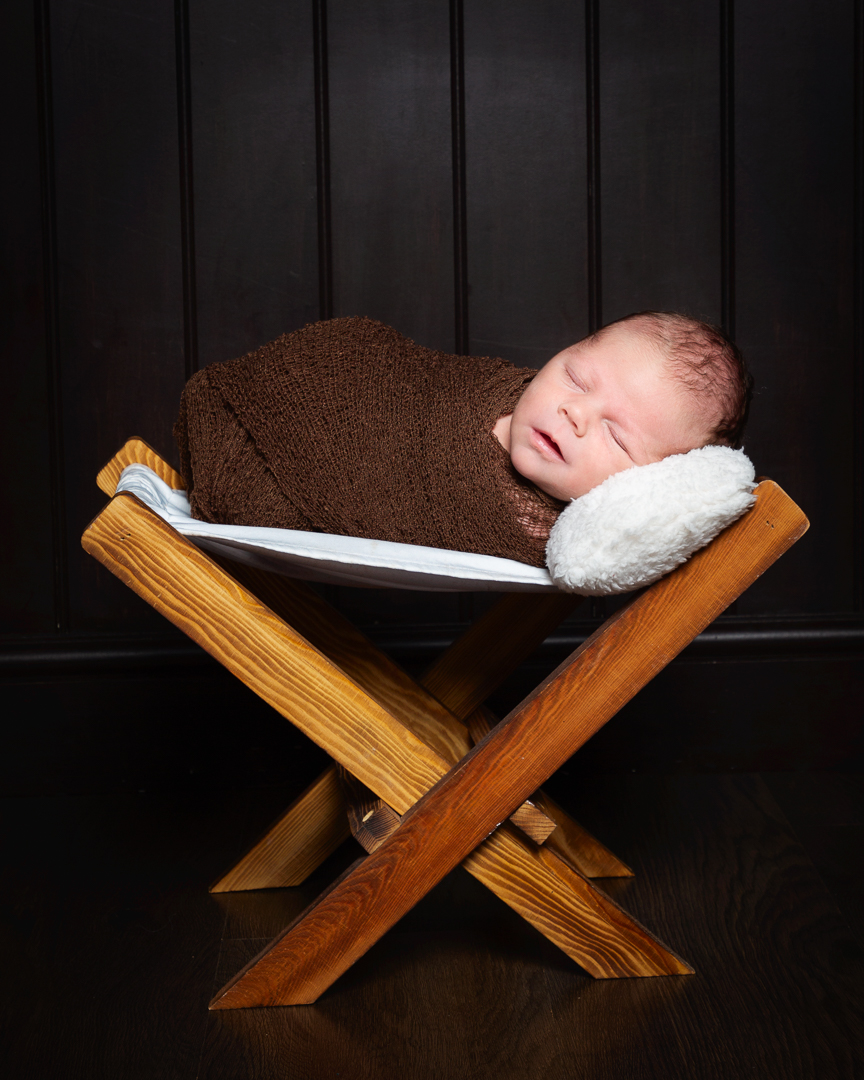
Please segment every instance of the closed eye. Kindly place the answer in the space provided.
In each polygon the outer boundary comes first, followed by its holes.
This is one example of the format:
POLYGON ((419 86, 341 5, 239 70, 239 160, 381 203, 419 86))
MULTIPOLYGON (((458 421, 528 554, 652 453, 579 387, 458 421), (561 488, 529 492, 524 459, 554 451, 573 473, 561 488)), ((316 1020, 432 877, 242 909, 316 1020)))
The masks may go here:
POLYGON ((614 428, 607 424, 607 429, 615 443, 619 446, 630 459, 633 460, 632 456, 624 443, 614 428))
POLYGON ((582 392, 587 392, 587 386, 573 371, 570 367, 565 367, 565 370, 571 382, 576 388, 582 392))

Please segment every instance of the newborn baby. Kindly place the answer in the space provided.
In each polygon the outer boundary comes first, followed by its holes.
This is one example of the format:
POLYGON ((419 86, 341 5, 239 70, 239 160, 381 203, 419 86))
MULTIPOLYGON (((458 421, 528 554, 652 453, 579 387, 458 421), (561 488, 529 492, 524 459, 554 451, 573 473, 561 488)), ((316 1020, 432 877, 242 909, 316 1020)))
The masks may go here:
POLYGON ((338 319, 309 325, 233 362, 211 365, 195 375, 185 388, 175 432, 193 513, 204 521, 321 531, 490 554, 543 566, 548 532, 564 506, 618 471, 711 443, 738 444, 746 410, 747 380, 738 350, 716 329, 675 314, 642 313, 614 323, 553 357, 540 372, 516 368, 501 359, 454 356, 422 348, 383 324, 364 318, 338 319))

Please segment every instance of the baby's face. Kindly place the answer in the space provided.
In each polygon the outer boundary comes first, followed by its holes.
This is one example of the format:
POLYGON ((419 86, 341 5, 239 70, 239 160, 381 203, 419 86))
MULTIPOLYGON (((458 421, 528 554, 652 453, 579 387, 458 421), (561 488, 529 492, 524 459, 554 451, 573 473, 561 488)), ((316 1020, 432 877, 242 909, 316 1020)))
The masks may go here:
POLYGON ((549 494, 564 501, 580 497, 612 475, 635 465, 645 464, 704 445, 708 435, 689 394, 671 377, 659 347, 636 325, 627 323, 611 327, 597 339, 585 339, 552 358, 525 389, 511 416, 500 419, 493 431, 510 454, 514 469, 549 494))

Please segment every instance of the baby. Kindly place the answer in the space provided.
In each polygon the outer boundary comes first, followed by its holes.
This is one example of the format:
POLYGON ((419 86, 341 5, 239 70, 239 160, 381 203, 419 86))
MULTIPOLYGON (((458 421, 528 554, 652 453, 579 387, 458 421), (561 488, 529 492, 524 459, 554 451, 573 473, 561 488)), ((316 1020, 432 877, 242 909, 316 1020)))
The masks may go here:
POLYGON ((202 369, 186 386, 175 431, 193 513, 203 520, 337 533, 497 555, 543 566, 548 532, 567 501, 579 497, 616 472, 711 443, 739 444, 750 388, 739 352, 718 329, 675 314, 642 312, 612 324, 556 355, 538 372, 516 368, 501 359, 454 356, 422 348, 389 327, 369 319, 347 318, 309 325, 242 358, 202 369))

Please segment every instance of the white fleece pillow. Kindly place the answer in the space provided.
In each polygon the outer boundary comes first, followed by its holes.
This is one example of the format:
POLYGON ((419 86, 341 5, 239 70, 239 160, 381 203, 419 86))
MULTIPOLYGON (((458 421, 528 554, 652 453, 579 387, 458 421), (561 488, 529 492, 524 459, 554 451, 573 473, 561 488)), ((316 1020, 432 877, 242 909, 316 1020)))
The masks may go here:
POLYGON ((593 596, 617 594, 648 585, 679 566, 754 504, 754 467, 743 451, 720 446, 709 446, 615 474, 563 510, 551 532, 546 551, 548 569, 557 586, 563 590, 593 596))

